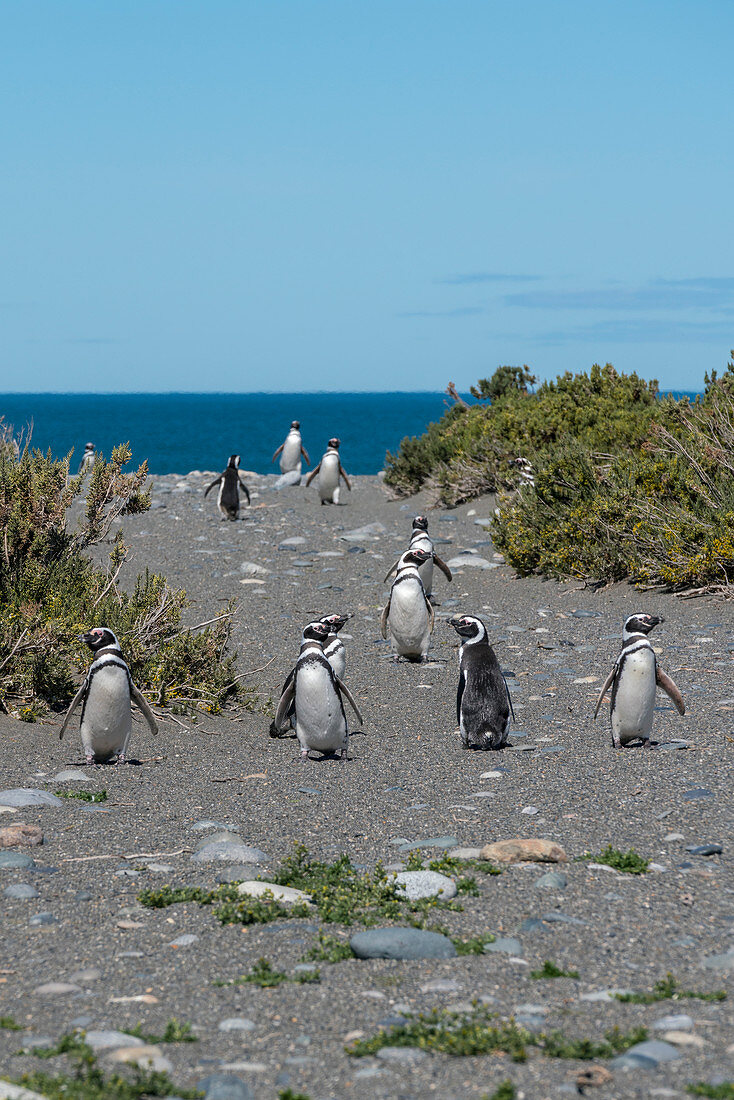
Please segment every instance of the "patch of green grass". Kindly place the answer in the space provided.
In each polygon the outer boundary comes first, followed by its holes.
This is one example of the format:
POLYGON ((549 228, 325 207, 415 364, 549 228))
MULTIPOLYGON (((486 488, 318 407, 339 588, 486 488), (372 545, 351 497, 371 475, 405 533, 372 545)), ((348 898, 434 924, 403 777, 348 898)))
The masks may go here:
POLYGON ((686 1086, 686 1091, 691 1095, 709 1098, 709 1100, 734 1100, 734 1082, 723 1082, 717 1085, 709 1084, 705 1082, 700 1082, 696 1084, 686 1086))
POLYGON ((645 873, 648 869, 650 861, 642 857, 632 849, 624 852, 609 845, 602 851, 593 855, 588 853, 578 857, 578 861, 590 861, 609 866, 622 873, 637 875, 645 873))
POLYGON ((228 981, 215 982, 214 984, 220 986, 248 984, 255 984, 262 988, 273 988, 288 982, 300 984, 314 984, 320 982, 320 974, 318 970, 298 972, 291 976, 284 972, 275 970, 269 960, 261 957, 255 964, 250 973, 228 981))
POLYGON ((0 1029, 15 1031, 24 1030, 23 1025, 18 1025, 12 1016, 0 1016, 0 1029))
POLYGON ((275 901, 238 895, 236 885, 224 884, 211 890, 195 887, 171 887, 166 885, 159 889, 142 890, 137 899, 146 908, 162 908, 181 903, 195 902, 203 906, 212 906, 215 915, 222 924, 234 924, 249 925, 273 921, 278 919, 301 918, 309 915, 311 909, 305 904, 287 906, 275 901))
POLYGON ((123 1077, 116 1073, 106 1075, 99 1066, 94 1051, 76 1034, 66 1034, 53 1048, 35 1049, 31 1052, 35 1057, 44 1059, 64 1055, 72 1059, 73 1075, 63 1074, 52 1074, 41 1071, 33 1071, 15 1079, 13 1083, 41 1094, 51 1100, 131 1100, 147 1100, 152 1097, 164 1097, 175 1095, 185 1100, 197 1100, 204 1095, 200 1090, 177 1087, 166 1072, 142 1070, 134 1066, 129 1067, 131 1076, 123 1077))
POLYGON ((307 960, 328 962, 333 964, 341 961, 356 958, 350 945, 339 938, 319 931, 317 944, 309 950, 306 956, 307 960))
POLYGON ((568 978, 579 979, 579 972, 575 970, 563 970, 550 960, 545 960, 541 969, 530 971, 530 977, 535 980, 562 978, 568 978))
POLYGON ((516 1091, 514 1085, 510 1079, 505 1079, 492 1094, 483 1094, 480 1100, 516 1100, 516 1091))
POLYGON ((162 1036, 144 1033, 140 1023, 131 1029, 125 1029, 125 1033, 143 1039, 147 1044, 154 1045, 161 1043, 189 1043, 198 1042, 198 1037, 192 1033, 191 1025, 172 1017, 168 1022, 162 1036))
POLYGON ((101 803, 107 801, 107 791, 104 789, 97 792, 93 792, 82 790, 70 790, 62 789, 55 792, 56 796, 65 799, 74 799, 90 803, 101 803))
POLYGON ((643 993, 628 993, 614 994, 615 998, 623 1003, 649 1004, 668 999, 695 999, 714 1002, 722 1001, 727 999, 727 993, 723 990, 717 990, 710 992, 700 992, 681 989, 678 980, 669 971, 665 978, 656 982, 651 992, 643 993))
POLYGON ((611 1058, 646 1040, 648 1036, 647 1029, 643 1027, 637 1028, 628 1033, 623 1033, 617 1027, 605 1033, 604 1041, 599 1041, 583 1038, 568 1039, 559 1031, 538 1035, 538 1045, 547 1056, 555 1058, 589 1061, 599 1058, 611 1058))
POLYGON ((494 942, 496 937, 491 933, 484 933, 466 940, 450 937, 456 949, 458 955, 462 956, 471 955, 480 955, 484 953, 485 945, 494 942))
POLYGON ((348 1054, 357 1057, 372 1055, 386 1046, 402 1046, 442 1052, 454 1056, 469 1056, 481 1054, 505 1052, 516 1062, 524 1062, 527 1056, 526 1046, 535 1043, 532 1034, 512 1023, 494 1023, 490 1012, 478 1008, 469 1013, 454 1013, 439 1009, 414 1017, 395 1027, 381 1031, 371 1038, 356 1041, 345 1049, 348 1054))
POLYGON ((310 1098, 307 1094, 301 1093, 296 1093, 290 1088, 278 1092, 278 1100, 310 1100, 310 1098))

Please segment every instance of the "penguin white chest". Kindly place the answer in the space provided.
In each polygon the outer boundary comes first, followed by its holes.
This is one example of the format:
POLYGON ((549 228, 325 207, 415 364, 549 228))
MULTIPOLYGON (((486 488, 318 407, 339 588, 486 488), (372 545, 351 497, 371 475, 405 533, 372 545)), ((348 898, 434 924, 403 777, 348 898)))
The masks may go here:
POLYGON ((328 669, 318 661, 298 669, 296 681, 295 707, 296 713, 296 732, 301 749, 313 749, 324 752, 339 750, 346 746, 346 724, 342 705, 328 669))
POLYGON ((318 478, 318 486, 321 500, 331 500, 339 486, 339 456, 335 454, 327 454, 322 458, 318 478))
POLYGON ((611 718, 612 732, 622 743, 638 738, 648 739, 653 723, 656 689, 656 670, 654 653, 649 646, 644 646, 625 657, 619 676, 611 718))
POLYGON ((424 655, 427 651, 430 639, 430 622, 422 585, 417 578, 404 580, 393 585, 388 622, 390 631, 398 653, 404 655, 424 655))
POLYGON ((94 754, 97 758, 104 759, 117 752, 124 751, 132 727, 129 682, 126 670, 116 665, 107 665, 93 675, 86 701, 80 733, 85 752, 94 754))
POLYGON ((301 437, 299 433, 291 432, 286 439, 281 453, 280 464, 281 473, 285 473, 296 470, 300 471, 301 465, 301 437))

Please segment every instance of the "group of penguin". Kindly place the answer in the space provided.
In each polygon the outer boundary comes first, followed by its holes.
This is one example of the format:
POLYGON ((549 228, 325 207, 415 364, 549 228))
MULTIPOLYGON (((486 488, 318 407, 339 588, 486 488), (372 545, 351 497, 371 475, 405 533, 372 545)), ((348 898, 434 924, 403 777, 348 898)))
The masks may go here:
MULTIPOLYGON (((346 650, 339 633, 351 616, 337 613, 309 622, 303 630, 299 656, 282 689, 270 735, 277 738, 296 734, 304 762, 312 751, 346 760, 349 735, 344 700, 350 705, 360 725, 363 717, 345 682, 346 650)), ((132 729, 131 702, 140 709, 152 734, 158 733, 156 719, 145 698, 133 682, 116 635, 107 627, 96 627, 80 636, 94 656, 84 681, 69 708, 59 735, 62 739, 76 708, 82 703, 80 732, 87 765, 125 761, 132 729)), ((465 613, 446 620, 460 637, 456 716, 461 745, 467 749, 500 749, 507 745, 513 713, 510 691, 482 619, 465 613)), ((599 694, 594 715, 596 719, 605 695, 611 689, 610 720, 613 746, 619 748, 638 742, 650 748, 657 686, 667 693, 682 716, 686 709, 679 689, 659 666, 647 635, 664 619, 638 612, 625 620, 621 651, 599 694)), ((390 641, 395 658, 416 662, 426 661, 435 621, 432 593, 434 566, 451 582, 451 571, 434 550, 425 515, 414 517, 408 548, 389 569, 384 582, 395 576, 380 620, 382 637, 390 641)), ((321 502, 337 501, 341 477, 351 488, 338 456, 339 440, 334 437, 308 482, 318 475, 321 502)), ((223 513, 237 519, 240 485, 249 499, 249 493, 239 473, 239 456, 233 455, 226 470, 207 489, 205 495, 219 483, 219 506, 223 513)), ((294 421, 285 441, 273 457, 281 456, 281 463, 300 473, 301 457, 310 462, 302 444, 298 421, 294 421)))
MULTIPOLYGON (((326 451, 318 464, 310 473, 306 482, 307 487, 316 478, 321 505, 339 504, 341 480, 351 492, 351 483, 342 465, 339 452, 340 438, 332 437, 328 442, 326 451)), ((240 488, 250 504, 250 494, 239 470, 240 456, 233 453, 230 457, 227 468, 205 489, 205 498, 215 486, 219 486, 217 505, 224 518, 235 521, 239 518, 240 500, 240 488)), ((294 420, 284 441, 273 455, 273 463, 280 454, 281 475, 291 475, 294 483, 300 482, 302 459, 310 466, 310 459, 303 445, 299 421, 294 420)))

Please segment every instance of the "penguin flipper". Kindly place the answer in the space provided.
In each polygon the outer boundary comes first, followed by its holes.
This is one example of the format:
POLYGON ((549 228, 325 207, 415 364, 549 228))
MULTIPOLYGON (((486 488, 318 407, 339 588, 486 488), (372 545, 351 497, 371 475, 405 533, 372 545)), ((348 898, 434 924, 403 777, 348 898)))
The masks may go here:
POLYGON ((466 684, 466 678, 464 672, 460 668, 459 680, 457 690, 456 708, 457 714, 457 725, 461 726, 461 704, 464 691, 466 684))
POLYGON ((443 572, 449 582, 453 580, 451 571, 447 564, 434 552, 433 557, 434 564, 443 572))
POLYGON ((341 477, 343 477, 345 483, 348 491, 351 491, 351 485, 349 480, 340 462, 339 464, 339 470, 341 477))
POLYGON ((276 458, 280 455, 284 448, 284 443, 280 445, 280 446, 276 451, 273 456, 271 462, 275 462, 276 458))
POLYGON ((287 682, 282 694, 275 714, 274 725, 279 729, 284 728, 285 721, 292 703, 295 697, 295 675, 289 683, 287 682))
POLYGON ((310 459, 307 452, 303 446, 301 446, 301 453, 306 462, 307 465, 310 465, 310 459))
POLYGON ((428 597, 424 595, 426 606, 429 612, 430 622, 430 632, 433 633, 435 624, 435 611, 433 606, 428 597))
POLYGON ((676 685, 660 668, 656 666, 656 683, 670 698, 674 703, 680 715, 685 715, 685 705, 680 691, 676 685))
POLYGON ((350 704, 359 723, 363 725, 363 719, 355 700, 346 686, 340 678, 335 676, 336 685, 340 693, 344 695, 350 704))
POLYGON ((205 499, 210 490, 220 483, 222 480, 222 475, 218 476, 208 487, 205 491, 204 495, 205 499))
POLYGON ((602 702, 614 679, 616 671, 616 664, 609 674, 602 688, 595 707, 593 718, 596 719, 602 702))
POLYGON ((388 600, 382 612, 380 622, 382 638, 387 640, 387 622, 389 614, 391 602, 389 597, 388 600))
POLYGON ((392 575, 397 572, 398 566, 401 559, 397 559, 397 561, 393 564, 388 572, 384 578, 383 583, 386 583, 390 577, 392 575))
POLYGON ((502 675, 505 687, 511 716, 513 721, 515 721, 515 715, 508 683, 503 672, 502 675))
POLYGON ((251 503, 250 494, 248 488, 240 476, 239 477, 239 482, 242 489, 247 499, 248 505, 251 503))
POLYGON ((68 710, 59 734, 59 741, 63 738, 65 732, 74 711, 81 701, 87 688, 87 679, 85 679, 71 703, 68 710))
POLYGON ((158 731, 157 723, 154 715, 146 699, 137 687, 131 683, 130 688, 131 697, 145 718, 152 735, 157 735, 158 731))
POLYGON ((321 463, 319 463, 311 472, 308 477, 306 482, 306 486, 309 486, 318 473, 320 469, 321 463))

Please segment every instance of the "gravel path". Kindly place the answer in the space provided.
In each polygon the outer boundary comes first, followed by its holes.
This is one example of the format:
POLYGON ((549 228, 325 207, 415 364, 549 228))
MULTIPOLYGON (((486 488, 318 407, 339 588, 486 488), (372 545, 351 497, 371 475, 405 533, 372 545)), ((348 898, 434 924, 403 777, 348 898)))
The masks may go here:
POLYGON ((478 520, 491 514, 491 500, 430 515, 430 530, 445 561, 472 549, 492 568, 457 568, 452 585, 435 573, 436 627, 428 665, 395 664, 378 631, 386 571, 407 543, 411 519, 426 501, 389 502, 377 479, 358 477, 341 507, 320 507, 315 488, 271 491, 275 478, 245 477, 257 494, 237 525, 220 520, 213 499, 201 499, 210 474, 155 478, 153 510, 123 523, 133 553, 125 581, 147 566, 189 590, 191 623, 210 618, 235 594, 239 601, 233 638, 242 671, 268 711, 162 722, 157 740, 136 721, 128 767, 84 768, 76 718, 61 744, 55 724, 26 725, 1 717, 2 788, 107 790, 108 801, 95 807, 76 800, 0 813, 0 828, 20 821, 42 827, 43 847, 13 849, 33 859, 33 867, 0 867, 0 1016, 12 1016, 26 1031, 0 1030, 0 1072, 15 1076, 38 1063, 17 1050, 77 1026, 93 1031, 131 1029, 161 1035, 171 1017, 190 1023, 199 1042, 158 1045, 177 1085, 190 1087, 218 1073, 236 1078, 230 1097, 271 1099, 287 1086, 314 1099, 489 1095, 507 1077, 529 1099, 577 1094, 576 1077, 589 1063, 547 1057, 532 1047, 524 1065, 499 1054, 457 1058, 403 1048, 360 1059, 345 1054, 345 1040, 412 1013, 484 999, 503 1020, 515 1014, 532 1030, 561 1029, 569 1039, 643 1026, 676 1057, 627 1067, 603 1062, 613 1079, 590 1092, 601 1097, 684 1097, 687 1083, 733 1079, 734 881, 731 874, 734 621, 730 606, 717 600, 686 601, 620 586, 595 594, 575 584, 519 580, 501 563, 478 520), (453 958, 319 962, 320 983, 277 986, 225 985, 264 958, 292 977, 322 930, 346 942, 352 930, 306 918, 243 928, 219 925, 210 908, 191 903, 146 910, 135 899, 141 889, 185 885, 213 887, 228 864, 193 861, 195 845, 220 826, 267 855, 243 877, 268 876, 299 842, 322 859, 347 853, 357 865, 400 865, 407 857, 399 842, 439 841, 425 856, 513 837, 547 838, 561 844, 570 860, 561 866, 514 865, 499 876, 477 875, 479 897, 459 895, 463 911, 437 911, 435 922, 458 939, 494 932, 506 950, 453 958), (302 627, 311 617, 349 610, 346 679, 366 719, 350 740, 349 762, 299 762, 297 741, 267 737, 282 681, 295 659, 302 627), (687 702, 684 718, 659 694, 655 751, 612 750, 606 714, 591 722, 596 694, 618 650, 623 619, 639 608, 666 617, 650 638, 687 702), (444 620, 459 611, 483 616, 509 681, 516 714, 510 748, 498 753, 462 752, 455 732, 456 636, 444 620), (610 988, 648 991, 670 971, 687 991, 729 990, 728 1001, 666 1000, 646 1005, 623 1003, 602 993, 610 988), (655 868, 638 877, 572 860, 610 845, 640 852, 655 868), (539 981, 529 975, 548 959, 580 976, 539 981), (385 531, 344 539, 347 532, 376 523, 385 531), (69 767, 82 770, 87 781, 54 778, 69 767), (712 843, 721 854, 693 855, 687 848, 712 843), (549 869, 564 876, 540 887, 538 881, 549 869))

